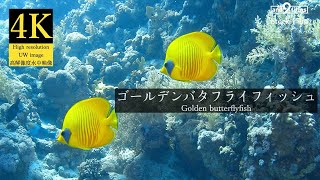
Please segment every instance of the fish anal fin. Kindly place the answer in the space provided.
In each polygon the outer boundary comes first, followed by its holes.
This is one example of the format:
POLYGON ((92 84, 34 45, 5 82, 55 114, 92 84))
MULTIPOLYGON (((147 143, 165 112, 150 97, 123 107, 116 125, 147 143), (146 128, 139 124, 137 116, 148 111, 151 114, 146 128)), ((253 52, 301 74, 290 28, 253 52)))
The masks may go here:
POLYGON ((196 80, 198 81, 202 81, 212 79, 216 73, 217 71, 217 64, 215 62, 211 61, 210 61, 207 66, 203 67, 205 68, 204 72, 203 70, 199 76, 197 76, 196 80))
MULTIPOLYGON (((80 147, 79 146, 80 149, 85 150, 91 150, 93 148, 80 147)), ((77 148, 78 148, 78 147, 77 146, 77 148)))

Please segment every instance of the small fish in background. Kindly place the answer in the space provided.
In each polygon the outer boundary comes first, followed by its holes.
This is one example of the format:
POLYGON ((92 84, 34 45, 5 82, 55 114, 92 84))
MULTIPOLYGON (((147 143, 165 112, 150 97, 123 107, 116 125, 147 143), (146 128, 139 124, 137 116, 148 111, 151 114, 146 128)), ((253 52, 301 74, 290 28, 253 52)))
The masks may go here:
POLYGON ((97 97, 95 98, 91 98, 80 101, 73 105, 68 111, 64 119, 62 130, 57 139, 60 143, 66 144, 72 147, 81 149, 86 150, 93 148, 100 147, 110 143, 114 139, 115 135, 114 129, 117 130, 118 128, 118 122, 116 114, 114 108, 111 113, 111 105, 106 99, 97 97))
POLYGON ((218 68, 218 64, 220 64, 222 59, 222 53, 219 46, 213 38, 209 35, 203 32, 194 32, 187 34, 183 35, 174 40, 168 47, 164 64, 160 71, 165 74, 176 80, 185 81, 202 81, 209 80, 214 77, 216 73, 218 68))
POLYGON ((17 99, 14 104, 12 104, 5 114, 5 118, 7 122, 8 122, 14 119, 19 111, 20 98, 17 98, 17 99))
POLYGON ((55 139, 56 137, 56 133, 58 130, 55 126, 49 123, 40 122, 42 123, 40 124, 32 122, 28 122, 30 123, 27 123, 28 131, 31 136, 34 137, 42 139, 55 139))

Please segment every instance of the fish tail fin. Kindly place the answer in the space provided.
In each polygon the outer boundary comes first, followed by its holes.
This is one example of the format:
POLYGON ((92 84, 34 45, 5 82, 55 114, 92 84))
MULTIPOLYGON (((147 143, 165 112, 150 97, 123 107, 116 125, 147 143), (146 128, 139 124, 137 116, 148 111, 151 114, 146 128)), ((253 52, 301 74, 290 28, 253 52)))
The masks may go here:
POLYGON ((118 120, 117 116, 115 112, 115 110, 114 108, 107 119, 108 125, 109 125, 115 129, 118 130, 118 120))
POLYGON ((222 52, 219 45, 217 45, 210 54, 213 59, 219 64, 221 64, 222 58, 222 52))

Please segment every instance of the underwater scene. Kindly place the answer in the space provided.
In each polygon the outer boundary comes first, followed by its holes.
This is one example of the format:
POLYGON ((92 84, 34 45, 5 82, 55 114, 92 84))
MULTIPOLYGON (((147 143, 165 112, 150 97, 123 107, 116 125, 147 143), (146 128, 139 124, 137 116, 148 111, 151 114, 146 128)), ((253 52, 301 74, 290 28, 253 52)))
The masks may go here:
MULTIPOLYGON (((116 89, 274 89, 297 88, 320 89, 320 0, 124 0, 79 0, 75 1, 17 0, 0 0, 0 180, 53 180, 57 179, 116 180, 177 180, 304 179, 320 179, 320 115, 313 112, 204 112, 189 106, 190 112, 164 112, 158 113, 118 112, 116 108, 116 89), (9 65, 9 9, 53 9, 53 66, 41 67, 32 66, 18 67, 9 65)), ((44 32, 40 23, 37 27, 39 31, 44 32)), ((316 99, 318 113, 320 101, 316 99)))

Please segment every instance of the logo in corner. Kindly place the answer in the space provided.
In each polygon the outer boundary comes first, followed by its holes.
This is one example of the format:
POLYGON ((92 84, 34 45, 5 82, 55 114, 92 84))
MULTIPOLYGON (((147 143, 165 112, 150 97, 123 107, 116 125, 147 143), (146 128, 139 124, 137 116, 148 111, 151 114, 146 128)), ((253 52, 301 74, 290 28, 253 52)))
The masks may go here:
POLYGON ((53 66, 53 9, 10 9, 9 12, 9 66, 53 66))
POLYGON ((288 2, 283 3, 285 4, 275 6, 271 6, 270 9, 273 13, 278 14, 308 14, 308 6, 293 6, 288 2))

